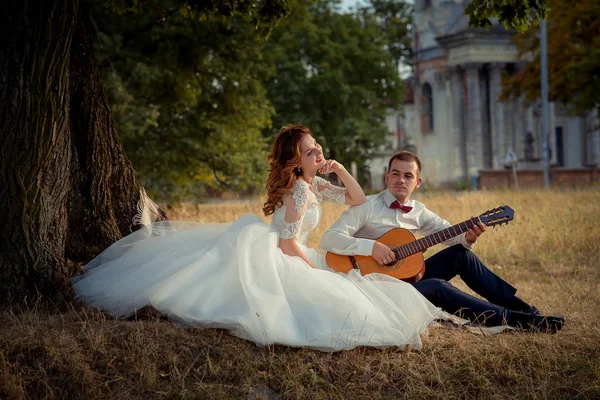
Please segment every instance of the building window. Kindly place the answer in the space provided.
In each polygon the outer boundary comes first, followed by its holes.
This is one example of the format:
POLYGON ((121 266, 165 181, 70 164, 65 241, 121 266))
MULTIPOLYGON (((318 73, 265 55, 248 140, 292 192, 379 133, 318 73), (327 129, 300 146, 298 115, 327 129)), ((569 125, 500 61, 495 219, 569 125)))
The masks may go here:
POLYGON ((422 125, 422 132, 429 132, 433 131, 434 125, 433 100, 433 95, 431 86, 427 83, 425 83, 422 88, 422 111, 421 115, 422 125))
POLYGON ((423 9, 425 9, 431 7, 431 2, 432 4, 431 0, 423 0, 423 9))

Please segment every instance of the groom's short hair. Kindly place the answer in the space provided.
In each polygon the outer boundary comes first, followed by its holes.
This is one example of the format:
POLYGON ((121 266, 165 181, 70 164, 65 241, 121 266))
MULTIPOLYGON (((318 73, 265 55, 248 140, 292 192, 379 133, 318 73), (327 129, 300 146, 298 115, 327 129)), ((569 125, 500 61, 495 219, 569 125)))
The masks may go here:
POLYGON ((417 164, 418 170, 418 174, 422 173, 421 172, 421 162, 418 156, 412 152, 403 150, 394 154, 390 159, 388 165, 388 172, 390 171, 392 162, 395 160, 405 161, 410 162, 414 162, 417 164))

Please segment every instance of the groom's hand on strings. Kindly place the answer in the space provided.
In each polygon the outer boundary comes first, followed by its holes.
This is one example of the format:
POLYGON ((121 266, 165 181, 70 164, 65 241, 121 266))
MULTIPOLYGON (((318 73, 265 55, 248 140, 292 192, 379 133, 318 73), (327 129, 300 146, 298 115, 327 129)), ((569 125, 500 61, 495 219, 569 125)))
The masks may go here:
POLYGON ((381 265, 384 265, 390 263, 395 260, 395 256, 392 250, 387 246, 379 242, 375 242, 373 248, 371 256, 381 265))
MULTIPOLYGON (((473 227, 466 232, 465 237, 468 243, 472 244, 476 242, 479 236, 486 230, 485 225, 480 222, 476 223, 478 224, 473 225, 473 227)), ((471 218, 475 218, 477 217, 473 217, 471 218)))

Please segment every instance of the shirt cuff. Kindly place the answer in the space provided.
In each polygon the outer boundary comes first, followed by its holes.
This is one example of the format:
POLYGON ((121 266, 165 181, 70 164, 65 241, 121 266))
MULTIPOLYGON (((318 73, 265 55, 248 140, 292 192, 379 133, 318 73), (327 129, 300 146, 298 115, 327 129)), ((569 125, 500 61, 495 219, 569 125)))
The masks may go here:
POLYGON ((357 255, 370 256, 372 255, 372 251, 374 246, 375 240, 359 238, 357 238, 356 241, 357 245, 357 249, 356 253, 357 255))
POLYGON ((461 241, 464 247, 469 250, 472 250, 473 246, 477 243, 477 240, 473 243, 472 244, 467 241, 466 237, 466 233, 461 236, 461 241))

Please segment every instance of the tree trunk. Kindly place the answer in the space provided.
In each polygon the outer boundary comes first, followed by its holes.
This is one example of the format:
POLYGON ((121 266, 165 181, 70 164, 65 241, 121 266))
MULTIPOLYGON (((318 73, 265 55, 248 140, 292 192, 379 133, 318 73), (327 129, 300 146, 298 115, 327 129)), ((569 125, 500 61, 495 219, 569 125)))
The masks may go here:
POLYGON ((131 164, 125 155, 115 129, 106 95, 95 60, 87 13, 78 0, 10 0, 3 10, 0 50, 0 220, 2 224, 0 239, 0 304, 9 304, 21 301, 29 294, 51 295, 65 292, 70 287, 69 280, 77 265, 88 261, 109 245, 130 231, 131 219, 135 213, 140 191, 131 164))

